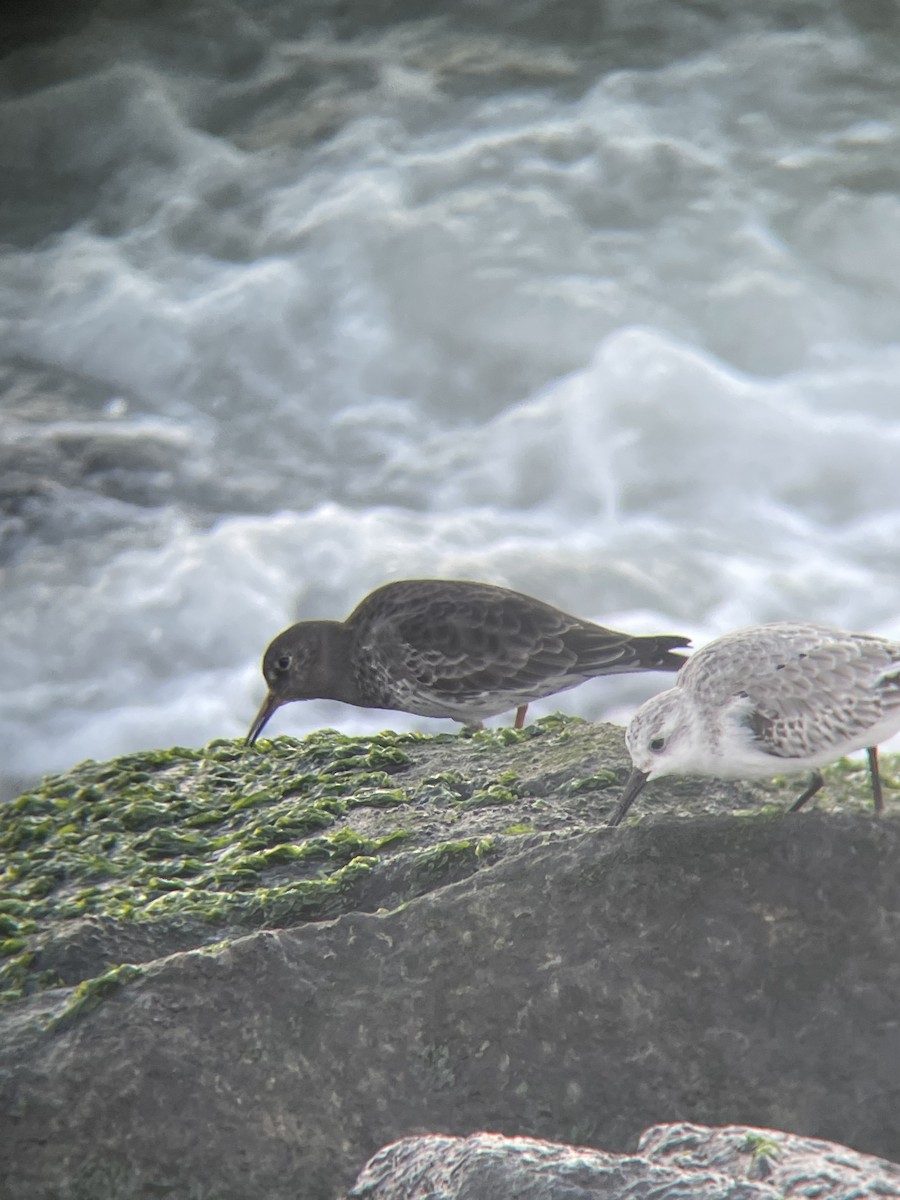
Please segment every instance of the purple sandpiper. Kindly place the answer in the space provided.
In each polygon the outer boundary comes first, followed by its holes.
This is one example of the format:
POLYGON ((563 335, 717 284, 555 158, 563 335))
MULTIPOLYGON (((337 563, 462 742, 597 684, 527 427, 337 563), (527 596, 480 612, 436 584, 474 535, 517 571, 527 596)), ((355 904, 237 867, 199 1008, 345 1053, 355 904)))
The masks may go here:
POLYGON ((516 707, 515 728, 521 728, 529 702, 576 686, 595 676, 644 671, 677 671, 686 660, 671 649, 689 646, 689 639, 677 635, 633 636, 584 621, 527 595, 487 583, 425 579, 391 582, 370 593, 344 621, 322 620, 298 622, 280 633, 268 646, 261 666, 269 691, 246 737, 253 744, 274 712, 284 704, 301 699, 330 699, 368 708, 398 710, 429 717, 450 718, 477 729, 484 719, 516 707))

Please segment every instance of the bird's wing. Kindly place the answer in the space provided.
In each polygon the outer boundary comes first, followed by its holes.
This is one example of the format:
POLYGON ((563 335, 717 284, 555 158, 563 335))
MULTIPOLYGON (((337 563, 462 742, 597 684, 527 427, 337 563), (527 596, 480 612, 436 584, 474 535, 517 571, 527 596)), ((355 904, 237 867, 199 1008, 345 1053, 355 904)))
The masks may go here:
MULTIPOLYGON (((456 694, 493 692, 549 694, 593 675, 641 669, 644 665, 629 636, 581 621, 539 601, 508 590, 485 585, 442 583, 440 589, 410 581, 392 586, 383 603, 365 614, 364 648, 379 658, 388 652, 398 673, 434 691, 448 690, 456 694)), ((684 638, 658 639, 657 655, 677 661, 667 653, 670 644, 683 644, 684 638)))
POLYGON ((873 636, 849 633, 820 626, 779 624, 734 633, 695 653, 681 672, 677 684, 690 690, 701 704, 724 709, 733 704, 752 733, 760 749, 777 757, 801 757, 855 741, 896 714, 900 723, 900 645, 873 636))

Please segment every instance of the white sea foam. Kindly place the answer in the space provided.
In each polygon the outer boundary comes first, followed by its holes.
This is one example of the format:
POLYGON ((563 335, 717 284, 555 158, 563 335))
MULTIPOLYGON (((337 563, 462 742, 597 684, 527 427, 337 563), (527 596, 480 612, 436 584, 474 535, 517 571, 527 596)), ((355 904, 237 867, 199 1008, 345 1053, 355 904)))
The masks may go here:
MULTIPOLYGON (((275 631, 300 617, 340 616, 386 578, 432 575, 493 579, 614 625, 708 637, 737 625, 793 616, 900 635, 900 406, 900 111, 893 58, 822 2, 805 28, 781 29, 776 5, 723 16, 634 1, 606 5, 606 40, 467 32, 430 19, 335 36, 299 15, 223 16, 217 45, 188 26, 99 19, 63 42, 28 48, 0 65, 0 161, 7 246, 0 253, 3 484, 0 738, 6 789, 80 758, 243 732, 261 696, 258 657, 275 631)), ((537 708, 622 715, 665 680, 600 680, 537 708)), ((272 729, 423 727, 412 718, 309 703, 279 713, 272 729)))

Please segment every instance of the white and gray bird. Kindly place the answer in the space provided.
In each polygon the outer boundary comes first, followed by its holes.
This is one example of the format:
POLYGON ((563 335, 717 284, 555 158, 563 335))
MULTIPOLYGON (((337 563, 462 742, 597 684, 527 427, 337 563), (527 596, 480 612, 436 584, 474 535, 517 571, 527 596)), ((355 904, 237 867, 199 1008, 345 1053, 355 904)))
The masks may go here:
POLYGON ((883 811, 883 798, 877 758, 878 743, 900 731, 900 643, 880 637, 806 623, 774 623, 738 630, 716 639, 695 653, 680 670, 673 687, 646 702, 632 717, 625 735, 634 768, 609 824, 618 825, 648 780, 669 775, 704 775, 735 779, 756 778, 812 770, 812 777, 790 811, 799 810, 824 784, 819 768, 863 747, 867 750, 876 812, 883 811))

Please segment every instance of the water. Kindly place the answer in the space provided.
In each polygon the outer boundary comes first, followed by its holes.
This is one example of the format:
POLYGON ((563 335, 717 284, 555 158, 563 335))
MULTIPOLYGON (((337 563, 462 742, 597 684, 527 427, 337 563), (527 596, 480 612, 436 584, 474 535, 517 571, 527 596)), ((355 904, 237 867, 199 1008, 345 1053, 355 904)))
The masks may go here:
MULTIPOLYGON (((743 623, 799 617, 900 637, 900 16, 877 3, 685 4, 624 0, 527 8, 511 26, 507 6, 482 6, 454 22, 394 5, 368 24, 341 6, 208 3, 167 7, 134 4, 75 8, 66 27, 20 46, 0 61, 0 422, 0 735, 4 794, 84 758, 245 733, 264 691, 257 663, 270 637, 296 618, 341 615, 387 578, 473 577, 516 587, 580 614, 636 631, 685 632, 700 642, 743 623)), ((317 701, 280 710, 270 732, 452 726, 317 701)), ((628 677, 595 682, 537 707, 622 719, 666 680, 628 677)))

